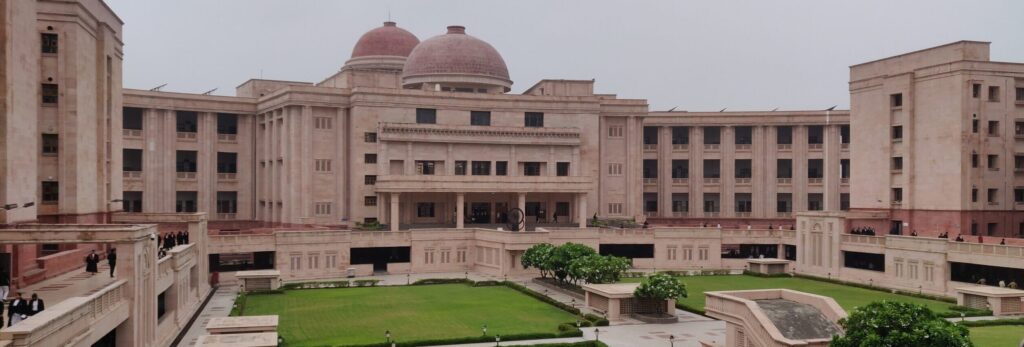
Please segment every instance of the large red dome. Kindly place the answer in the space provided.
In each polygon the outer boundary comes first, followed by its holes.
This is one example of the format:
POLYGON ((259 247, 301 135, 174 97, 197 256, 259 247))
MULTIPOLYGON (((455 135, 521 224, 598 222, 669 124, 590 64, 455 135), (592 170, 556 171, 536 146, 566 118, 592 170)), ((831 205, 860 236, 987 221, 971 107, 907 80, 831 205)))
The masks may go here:
POLYGON ((407 57, 420 42, 418 38, 410 32, 396 26, 396 22, 384 22, 383 26, 374 29, 362 35, 356 44, 352 52, 352 58, 371 56, 394 56, 407 57))
POLYGON ((465 27, 459 26, 449 26, 446 34, 433 37, 424 41, 415 47, 408 56, 403 73, 403 77, 408 82, 433 82, 431 75, 440 78, 437 82, 447 81, 446 77, 463 76, 486 80, 492 80, 493 84, 503 86, 507 89, 511 84, 507 67, 503 59, 496 49, 486 42, 465 33, 465 27))

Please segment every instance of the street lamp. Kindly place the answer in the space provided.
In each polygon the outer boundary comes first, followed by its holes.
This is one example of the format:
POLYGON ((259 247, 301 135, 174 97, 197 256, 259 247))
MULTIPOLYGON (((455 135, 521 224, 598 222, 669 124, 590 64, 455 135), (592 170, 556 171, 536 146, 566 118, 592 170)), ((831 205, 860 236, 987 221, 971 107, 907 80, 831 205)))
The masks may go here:
POLYGON ((496 343, 495 346, 500 346, 500 339, 501 341, 500 335, 496 335, 495 340, 496 343))
POLYGON ((963 322, 965 319, 965 313, 963 312, 960 313, 961 318, 961 322, 963 322))
POLYGON ((581 326, 581 322, 580 319, 577 319, 576 322, 576 326, 578 330, 581 326))
POLYGON ((482 332, 485 337, 487 334, 487 326, 485 323, 482 327, 482 332))
POLYGON ((411 284, 410 283, 410 275, 411 274, 407 273, 407 285, 411 284))
POLYGON ((391 335, 390 330, 386 330, 385 335, 386 340, 385 342, 386 344, 391 342, 391 335))
POLYGON ((670 347, 674 347, 674 342, 675 338, 674 335, 670 335, 669 338, 670 343, 670 347))
POLYGON ((598 328, 596 328, 594 329, 595 337, 595 341, 599 341, 599 334, 600 332, 598 328))

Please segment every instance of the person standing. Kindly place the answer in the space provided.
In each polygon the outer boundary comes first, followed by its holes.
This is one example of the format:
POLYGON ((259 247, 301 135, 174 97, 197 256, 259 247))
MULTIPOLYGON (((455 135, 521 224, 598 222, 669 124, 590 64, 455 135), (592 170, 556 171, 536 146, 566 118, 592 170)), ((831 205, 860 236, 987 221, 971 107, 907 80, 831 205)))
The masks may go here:
MULTIPOLYGON (((6 301, 6 299, 9 293, 10 287, 10 277, 8 271, 0 271, 0 302, 6 301)), ((2 326, 2 322, 0 322, 0 326, 2 326)), ((2 307, 0 307, 0 310, 2 310, 2 307)))
POLYGON ((169 232, 165 234, 164 243, 164 249, 170 249, 174 247, 175 245, 175 240, 173 234, 173 232, 169 232))
POLYGON ((86 272, 93 273, 93 274, 98 273, 98 267, 99 257, 93 249, 90 254, 86 258, 86 272))
POLYGON ((22 298, 22 295, 19 291, 16 296, 11 302, 8 309, 8 327, 12 326, 20 321, 25 318, 23 315, 27 306, 27 302, 22 298))
POLYGON ((33 293, 27 307, 27 316, 33 316, 38 313, 42 312, 46 308, 43 300, 39 298, 37 294, 33 293))
POLYGON ((186 244, 190 243, 189 240, 189 234, 188 230, 184 230, 183 233, 183 243, 186 244))
POLYGON ((112 248, 108 251, 107 258, 108 263, 110 270, 110 277, 114 277, 115 270, 117 257, 116 252, 116 248, 112 248))

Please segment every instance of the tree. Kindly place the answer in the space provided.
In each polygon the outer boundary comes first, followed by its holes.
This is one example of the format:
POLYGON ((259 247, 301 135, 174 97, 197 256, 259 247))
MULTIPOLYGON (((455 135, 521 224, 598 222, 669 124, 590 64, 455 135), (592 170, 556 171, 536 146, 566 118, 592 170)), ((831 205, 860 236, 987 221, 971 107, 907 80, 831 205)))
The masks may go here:
POLYGON ((974 346, 969 337, 969 331, 966 327, 947 321, 922 305, 889 301, 881 301, 856 309, 846 318, 841 319, 839 323, 845 330, 845 336, 834 336, 830 346, 835 347, 884 346, 922 346, 965 347, 974 346))
POLYGON ((565 243, 554 248, 544 265, 560 282, 565 282, 569 275, 568 268, 573 260, 597 253, 594 249, 582 244, 572 243, 565 243))
POLYGON ((539 270, 542 278, 545 278, 551 274, 550 268, 545 267, 552 252, 555 247, 553 245, 546 243, 540 243, 532 246, 526 250, 521 258, 521 263, 525 269, 533 267, 539 270))
POLYGON ((635 297, 663 300, 683 298, 687 297, 687 292, 684 284, 674 277, 661 273, 655 273, 643 279, 641 283, 634 292, 635 297))
POLYGON ((631 267, 629 259, 620 257, 610 256, 603 256, 596 254, 592 254, 573 260, 568 267, 569 278, 575 283, 579 280, 594 284, 617 282, 621 277, 622 273, 631 267))

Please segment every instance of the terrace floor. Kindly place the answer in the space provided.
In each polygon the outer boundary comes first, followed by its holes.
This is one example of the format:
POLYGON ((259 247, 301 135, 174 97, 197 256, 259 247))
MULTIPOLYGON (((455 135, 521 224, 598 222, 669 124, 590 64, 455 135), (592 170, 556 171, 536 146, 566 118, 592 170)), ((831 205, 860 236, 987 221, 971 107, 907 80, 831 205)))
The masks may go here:
MULTIPOLYGON (((98 268, 99 272, 94 274, 85 272, 85 265, 79 268, 56 277, 51 278, 17 290, 22 293, 24 299, 29 300, 33 293, 38 295, 47 305, 51 307, 67 299, 74 297, 88 296, 119 280, 109 276, 109 267, 102 261, 98 268)), ((12 292, 7 299, 11 299, 17 294, 12 292)), ((6 316, 4 321, 6 329, 6 316)))

